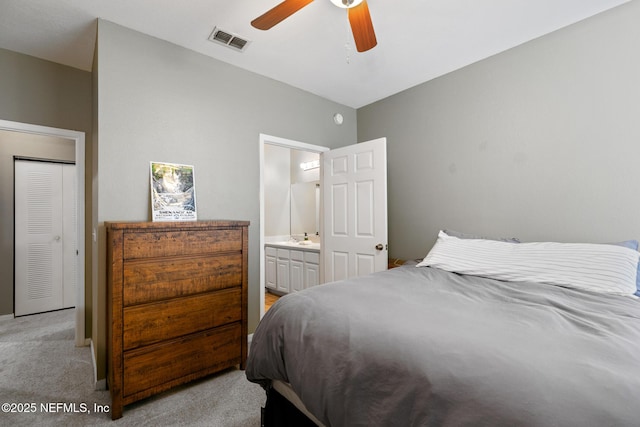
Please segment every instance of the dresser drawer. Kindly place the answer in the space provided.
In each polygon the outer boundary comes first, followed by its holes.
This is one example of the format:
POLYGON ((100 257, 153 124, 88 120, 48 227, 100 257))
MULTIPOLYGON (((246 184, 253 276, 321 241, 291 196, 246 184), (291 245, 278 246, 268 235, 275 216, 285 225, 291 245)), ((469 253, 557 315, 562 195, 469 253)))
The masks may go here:
POLYGON ((238 229, 220 229, 218 230, 202 230, 197 232, 191 231, 162 231, 125 233, 123 243, 124 248, 123 259, 153 258, 158 257, 167 257, 181 255, 192 255, 208 253, 242 250, 242 231, 238 229))
POLYGON ((125 306, 158 301, 242 285, 243 276, 242 253, 219 256, 183 257, 177 257, 165 259, 141 260, 128 261, 124 263, 123 276, 124 280, 123 301, 125 306))
POLYGON ((183 298, 178 298, 163 302, 135 306, 125 308, 123 312, 123 346, 125 350, 185 335, 237 321, 242 320, 241 287, 183 298))
POLYGON ((187 380, 190 375, 199 376, 241 363, 241 327, 238 323, 192 335, 185 338, 126 352, 124 356, 124 376, 123 391, 124 396, 129 396, 176 380, 181 378, 187 380))

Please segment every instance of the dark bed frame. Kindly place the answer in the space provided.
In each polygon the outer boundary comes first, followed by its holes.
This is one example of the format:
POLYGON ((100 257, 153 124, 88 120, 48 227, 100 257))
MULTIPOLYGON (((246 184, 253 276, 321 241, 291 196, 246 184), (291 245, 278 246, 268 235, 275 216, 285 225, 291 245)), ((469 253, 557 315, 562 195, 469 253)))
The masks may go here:
POLYGON ((291 403, 274 389, 270 387, 266 390, 267 398, 265 408, 262 408, 261 427, 318 427, 315 423, 308 418, 291 403))

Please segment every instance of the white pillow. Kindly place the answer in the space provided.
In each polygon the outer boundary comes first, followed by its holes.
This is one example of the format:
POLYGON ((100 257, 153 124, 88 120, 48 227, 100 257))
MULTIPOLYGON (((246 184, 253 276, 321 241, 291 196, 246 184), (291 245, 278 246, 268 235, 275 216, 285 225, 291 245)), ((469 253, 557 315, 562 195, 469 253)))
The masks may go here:
POLYGON ((505 281, 526 281, 558 285, 597 292, 622 295, 633 295, 636 291, 636 275, 640 253, 631 249, 615 245, 601 244, 541 242, 527 243, 514 243, 477 239, 461 239, 450 236, 441 231, 433 248, 417 267, 428 266, 461 274, 474 275, 505 281))

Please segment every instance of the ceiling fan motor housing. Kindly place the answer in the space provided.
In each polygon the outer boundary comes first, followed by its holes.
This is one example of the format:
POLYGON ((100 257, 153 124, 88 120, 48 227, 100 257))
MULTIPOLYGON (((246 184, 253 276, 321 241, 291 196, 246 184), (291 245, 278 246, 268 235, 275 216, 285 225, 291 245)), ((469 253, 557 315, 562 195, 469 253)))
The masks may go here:
POLYGON ((331 0, 333 4, 339 7, 344 8, 349 8, 354 7, 361 3, 363 1, 361 0, 331 0))

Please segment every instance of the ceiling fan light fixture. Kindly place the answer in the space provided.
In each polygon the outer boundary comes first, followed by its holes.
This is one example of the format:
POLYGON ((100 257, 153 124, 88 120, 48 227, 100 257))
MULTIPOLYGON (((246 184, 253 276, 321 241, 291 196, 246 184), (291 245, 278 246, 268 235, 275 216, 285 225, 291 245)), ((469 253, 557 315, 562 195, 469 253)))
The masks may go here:
POLYGON ((342 8, 346 8, 346 9, 354 7, 360 4, 364 0, 331 0, 332 3, 338 7, 342 8))
MULTIPOLYGON (((365 52, 376 46, 377 42, 367 2, 366 0, 330 0, 334 5, 347 10, 348 18, 356 46, 357 52, 365 52)), ((251 25, 255 28, 262 30, 268 30, 289 17, 298 11, 314 1, 315 0, 283 0, 283 1, 252 21, 251 25)))

